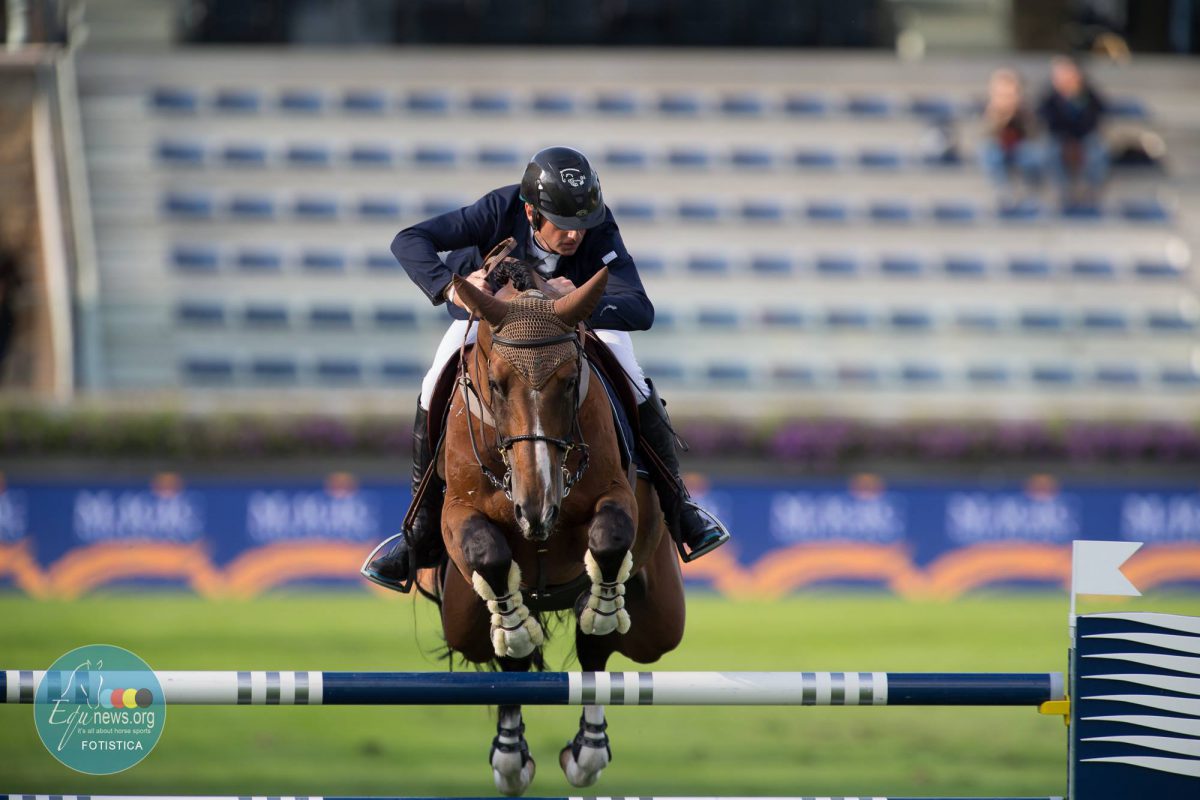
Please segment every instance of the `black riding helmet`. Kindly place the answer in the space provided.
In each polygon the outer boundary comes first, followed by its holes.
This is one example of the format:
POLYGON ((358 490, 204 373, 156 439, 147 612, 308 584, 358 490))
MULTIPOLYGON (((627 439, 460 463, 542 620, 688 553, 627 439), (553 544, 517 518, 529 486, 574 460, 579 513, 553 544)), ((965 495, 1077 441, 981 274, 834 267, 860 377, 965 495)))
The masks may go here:
POLYGON ((533 156, 524 173, 520 187, 521 200, 530 204, 557 227, 564 230, 586 230, 601 224, 605 217, 605 208, 598 177, 585 156, 577 150, 562 146, 543 149, 533 156))

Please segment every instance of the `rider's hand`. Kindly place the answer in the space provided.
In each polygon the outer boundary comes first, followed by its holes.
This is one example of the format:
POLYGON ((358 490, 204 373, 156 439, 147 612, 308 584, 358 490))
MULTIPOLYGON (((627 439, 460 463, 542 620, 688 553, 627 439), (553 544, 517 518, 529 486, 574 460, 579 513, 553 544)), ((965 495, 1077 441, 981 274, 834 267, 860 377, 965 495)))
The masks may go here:
POLYGON ((577 288, 573 282, 568 278, 564 277, 556 277, 547 280, 547 285, 564 296, 577 288))
MULTIPOLYGON (((465 280, 481 292, 489 296, 494 294, 486 279, 487 273, 485 269, 480 269, 467 275, 465 280)), ((471 310, 461 300, 451 286, 447 289, 446 296, 448 300, 470 314, 471 310)))

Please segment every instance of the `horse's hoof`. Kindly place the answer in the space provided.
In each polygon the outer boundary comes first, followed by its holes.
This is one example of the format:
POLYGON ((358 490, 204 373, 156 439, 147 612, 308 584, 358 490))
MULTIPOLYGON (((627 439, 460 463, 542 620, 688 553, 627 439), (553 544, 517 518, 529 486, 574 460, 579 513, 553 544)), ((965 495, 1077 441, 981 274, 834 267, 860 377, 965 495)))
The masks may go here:
POLYGON ((610 762, 608 751, 607 747, 580 747, 578 757, 574 753, 572 741, 568 743, 560 752, 559 762, 565 776, 570 784, 580 788, 590 786, 597 782, 603 770, 610 762))
MULTIPOLYGON (((524 764, 514 769, 512 765, 503 763, 509 760, 508 754, 497 754, 492 761, 494 782, 498 791, 506 796, 521 796, 531 784, 536 771, 536 762, 530 757, 526 758, 524 764)), ((520 758, 517 753, 517 761, 519 764, 520 758)))

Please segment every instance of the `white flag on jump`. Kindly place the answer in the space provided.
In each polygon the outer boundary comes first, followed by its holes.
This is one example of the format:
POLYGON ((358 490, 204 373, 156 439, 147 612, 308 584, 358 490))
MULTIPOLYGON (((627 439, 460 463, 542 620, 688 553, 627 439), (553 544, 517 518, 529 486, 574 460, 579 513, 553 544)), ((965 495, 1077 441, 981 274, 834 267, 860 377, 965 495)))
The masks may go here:
POLYGON ((1142 596, 1140 592, 1119 569, 1143 544, 1138 542, 1077 540, 1073 542, 1072 583, 1072 594, 1142 596))

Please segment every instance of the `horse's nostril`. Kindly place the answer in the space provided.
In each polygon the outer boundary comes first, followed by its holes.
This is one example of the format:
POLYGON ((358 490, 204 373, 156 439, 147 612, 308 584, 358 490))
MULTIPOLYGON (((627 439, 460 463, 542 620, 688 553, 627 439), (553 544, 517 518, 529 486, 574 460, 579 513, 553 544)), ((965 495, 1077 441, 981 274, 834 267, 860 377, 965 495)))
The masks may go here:
POLYGON ((517 520, 523 520, 525 515, 524 514, 522 505, 518 503, 519 504, 515 504, 514 509, 515 516, 517 520))
POLYGON ((548 507, 545 514, 544 524, 547 528, 552 527, 557 518, 559 511, 559 507, 556 505, 548 507))

